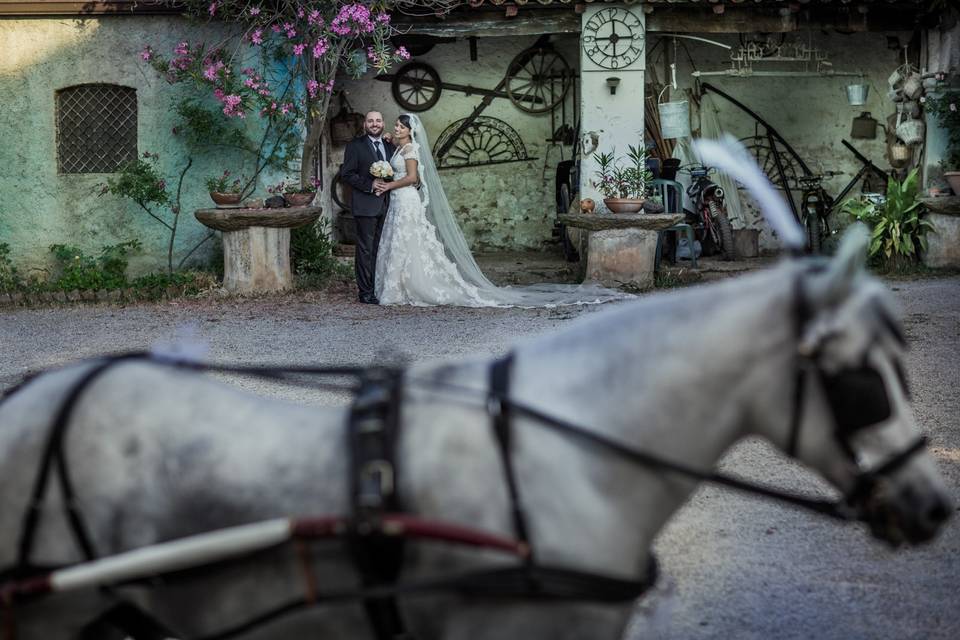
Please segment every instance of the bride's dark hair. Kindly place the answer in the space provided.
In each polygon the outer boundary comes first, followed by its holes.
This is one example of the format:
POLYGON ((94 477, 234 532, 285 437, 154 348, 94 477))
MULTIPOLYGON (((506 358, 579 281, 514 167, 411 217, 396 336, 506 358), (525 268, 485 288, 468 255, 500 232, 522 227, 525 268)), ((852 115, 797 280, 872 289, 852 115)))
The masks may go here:
POLYGON ((398 121, 405 127, 412 130, 412 123, 408 114, 403 114, 398 117, 398 121))

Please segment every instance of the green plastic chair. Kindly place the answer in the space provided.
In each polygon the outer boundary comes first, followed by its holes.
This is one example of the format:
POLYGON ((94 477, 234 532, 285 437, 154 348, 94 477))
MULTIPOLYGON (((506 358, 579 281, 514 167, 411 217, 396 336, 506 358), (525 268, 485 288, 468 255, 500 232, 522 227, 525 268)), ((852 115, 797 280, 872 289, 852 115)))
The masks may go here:
MULTIPOLYGON (((660 197, 663 204, 665 213, 683 213, 684 190, 682 184, 674 180, 660 179, 653 179, 649 184, 652 193, 660 197)), ((682 232, 686 234, 690 251, 692 267, 697 268, 697 260, 695 252, 695 236, 693 228, 690 224, 682 222, 661 231, 658 236, 655 259, 655 270, 659 270, 660 263, 662 258, 662 241, 664 233, 674 232, 678 233, 682 232)))

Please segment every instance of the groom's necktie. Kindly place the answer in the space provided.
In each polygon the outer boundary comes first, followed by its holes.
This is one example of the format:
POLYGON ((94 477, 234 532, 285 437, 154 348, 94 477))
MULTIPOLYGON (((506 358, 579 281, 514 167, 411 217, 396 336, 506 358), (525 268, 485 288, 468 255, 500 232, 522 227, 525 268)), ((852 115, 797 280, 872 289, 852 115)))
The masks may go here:
POLYGON ((374 140, 374 144, 376 155, 379 161, 384 161, 385 159, 382 149, 380 140, 374 140))

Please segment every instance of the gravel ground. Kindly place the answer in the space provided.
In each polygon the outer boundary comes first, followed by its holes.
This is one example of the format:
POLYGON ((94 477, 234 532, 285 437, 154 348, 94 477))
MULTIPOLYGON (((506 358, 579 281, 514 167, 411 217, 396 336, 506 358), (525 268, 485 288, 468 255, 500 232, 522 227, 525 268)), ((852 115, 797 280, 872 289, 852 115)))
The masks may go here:
MULTIPOLYGON (((862 528, 840 525, 767 503, 708 488, 700 490, 663 531, 656 545, 665 580, 646 606, 656 609, 656 628, 641 635, 646 638, 817 638, 822 640, 864 638, 960 638, 960 529, 956 517, 937 540, 925 547, 893 553, 871 540, 862 528)), ((472 354, 498 354, 525 337, 550 330, 579 315, 600 312, 601 308, 526 310, 431 308, 384 308, 355 304, 352 294, 344 293, 298 294, 249 300, 189 300, 124 308, 100 306, 0 311, 0 390, 15 383, 25 371, 56 366, 82 357, 149 346, 157 342, 192 335, 207 343, 212 360, 239 363, 369 363, 385 356, 384 345, 420 362, 472 354)), ((960 500, 960 399, 960 277, 891 282, 903 307, 907 333, 912 345, 908 360, 917 413, 958 504, 960 500)), ((821 487, 810 476, 760 442, 744 442, 723 459, 727 471, 798 489, 821 487)), ((239 385, 305 402, 323 404, 344 402, 345 398, 303 390, 280 390, 244 380, 239 385)), ((640 638, 644 622, 630 636, 640 638)))

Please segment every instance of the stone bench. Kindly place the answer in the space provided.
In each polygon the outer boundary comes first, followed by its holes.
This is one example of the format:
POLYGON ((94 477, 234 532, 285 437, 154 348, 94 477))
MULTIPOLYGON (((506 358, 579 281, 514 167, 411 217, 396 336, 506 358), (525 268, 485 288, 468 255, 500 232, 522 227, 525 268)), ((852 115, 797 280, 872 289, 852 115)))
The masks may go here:
POLYGON ((658 233, 682 221, 683 214, 639 214, 570 214, 558 216, 559 223, 582 230, 580 243, 581 265, 584 280, 592 280, 608 286, 620 286, 627 285, 642 290, 654 287, 654 270, 658 233))
POLYGON ((935 228, 926 234, 927 248, 922 257, 923 262, 926 266, 935 268, 960 267, 960 196, 947 197, 923 198, 919 199, 927 210, 925 216, 935 228))
POLYGON ((322 208, 309 206, 272 209, 254 209, 232 208, 199 209, 195 213, 196 219, 207 227, 222 231, 224 255, 224 289, 230 292, 243 294, 281 291, 292 287, 293 282, 290 264, 290 229, 314 223, 321 216, 322 208))

